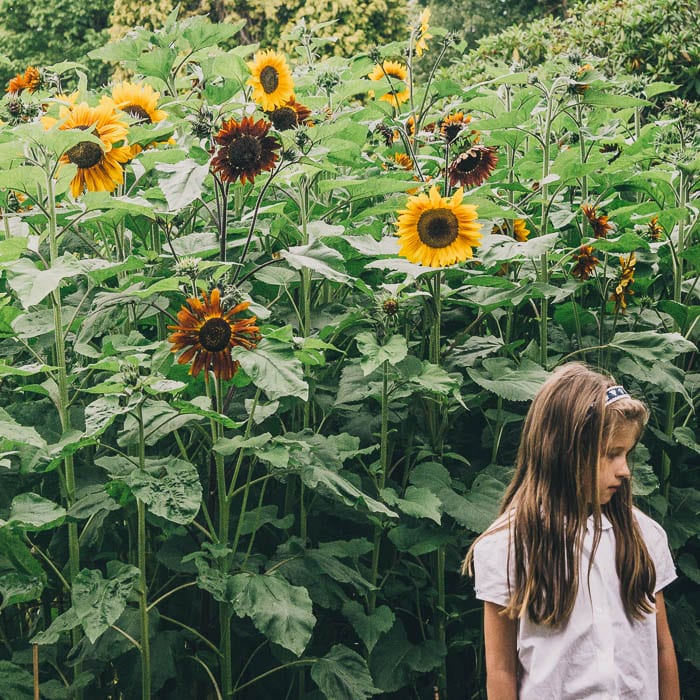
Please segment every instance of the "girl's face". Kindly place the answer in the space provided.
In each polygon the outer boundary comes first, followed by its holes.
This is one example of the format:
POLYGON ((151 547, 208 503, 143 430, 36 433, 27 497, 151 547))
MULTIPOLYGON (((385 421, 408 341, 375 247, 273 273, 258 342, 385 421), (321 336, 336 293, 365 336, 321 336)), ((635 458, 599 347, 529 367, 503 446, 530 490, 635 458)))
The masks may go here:
POLYGON ((627 461, 629 454, 635 446, 638 436, 638 427, 633 423, 628 423, 619 426, 607 443, 603 454, 600 460, 598 483, 599 504, 603 505, 609 502, 623 482, 631 477, 631 473, 627 461))

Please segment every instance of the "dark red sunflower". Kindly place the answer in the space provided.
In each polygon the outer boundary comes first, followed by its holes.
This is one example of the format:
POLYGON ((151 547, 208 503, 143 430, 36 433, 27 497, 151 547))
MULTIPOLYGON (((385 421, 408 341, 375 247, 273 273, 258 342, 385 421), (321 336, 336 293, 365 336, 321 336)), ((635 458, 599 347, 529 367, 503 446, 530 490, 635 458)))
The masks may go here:
POLYGON ((591 277, 595 268, 599 264, 599 260, 593 254, 594 252, 592 246, 580 246, 579 253, 573 256, 575 263, 571 271, 572 275, 581 281, 585 281, 591 277))
POLYGON ((474 145, 464 152, 458 155, 449 167, 450 186, 474 187, 483 183, 491 174, 495 168, 498 161, 496 147, 489 147, 481 145, 474 145))
POLYGON ((219 289, 214 287, 208 299, 206 293, 202 292, 202 298, 187 298, 188 308, 183 305, 177 315, 179 325, 167 326, 174 331, 169 338, 174 353, 184 350, 178 359, 179 365, 193 361, 188 374, 196 377, 204 368, 206 381, 211 369, 216 377, 229 381, 237 371, 239 363, 232 360, 231 349, 236 346, 252 349, 261 338, 255 316, 231 321, 232 316, 248 308, 249 302, 243 302, 224 312, 221 307, 219 289))
POLYGON ((303 104, 296 102, 295 96, 293 96, 281 106, 267 113, 267 114, 275 129, 279 131, 283 131, 291 129, 301 125, 310 125, 311 110, 303 104))
POLYGON ((598 214, 597 207, 593 205, 583 204, 581 208, 593 230, 595 238, 606 238, 608 233, 613 230, 613 224, 610 223, 607 215, 598 214))
POLYGON ((237 180, 253 183, 256 176, 263 172, 272 170, 278 158, 276 151, 281 147, 276 138, 267 135, 272 124, 262 119, 255 122, 252 117, 245 117, 239 122, 233 119, 224 122, 221 129, 214 139, 220 147, 211 162, 212 171, 219 174, 222 181, 232 183, 237 180))

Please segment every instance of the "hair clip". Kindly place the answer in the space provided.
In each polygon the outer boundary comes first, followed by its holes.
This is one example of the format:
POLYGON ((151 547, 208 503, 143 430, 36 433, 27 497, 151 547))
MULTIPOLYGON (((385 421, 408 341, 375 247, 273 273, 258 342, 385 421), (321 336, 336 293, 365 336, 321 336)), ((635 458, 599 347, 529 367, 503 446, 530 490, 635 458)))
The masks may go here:
POLYGON ((630 396, 623 386, 619 385, 609 387, 606 391, 606 396, 605 405, 607 406, 614 402, 623 398, 629 398, 630 396))

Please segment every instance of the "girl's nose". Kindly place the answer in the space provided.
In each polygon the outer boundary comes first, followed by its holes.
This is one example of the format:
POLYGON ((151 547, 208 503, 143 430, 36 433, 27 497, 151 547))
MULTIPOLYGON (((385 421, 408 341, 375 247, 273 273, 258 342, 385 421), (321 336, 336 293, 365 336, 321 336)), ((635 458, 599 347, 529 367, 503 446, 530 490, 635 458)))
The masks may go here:
POLYGON ((620 478, 630 478, 631 474, 626 458, 624 458, 619 461, 618 466, 616 470, 616 475, 620 478))

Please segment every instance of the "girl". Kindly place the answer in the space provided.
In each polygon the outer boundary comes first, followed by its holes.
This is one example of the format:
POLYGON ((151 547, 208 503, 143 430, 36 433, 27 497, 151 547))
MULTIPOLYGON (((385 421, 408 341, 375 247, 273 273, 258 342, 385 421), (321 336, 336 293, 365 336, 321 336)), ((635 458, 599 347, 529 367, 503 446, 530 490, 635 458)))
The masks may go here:
POLYGON ((663 528, 633 506, 627 457, 637 443, 648 417, 647 409, 612 380, 575 362, 556 369, 538 392, 525 418, 514 477, 506 491, 498 520, 472 544, 464 564, 464 572, 474 570, 476 597, 484 601, 484 628, 488 699, 493 700, 633 700, 678 700, 680 696, 676 660, 661 590, 677 577, 663 528))

